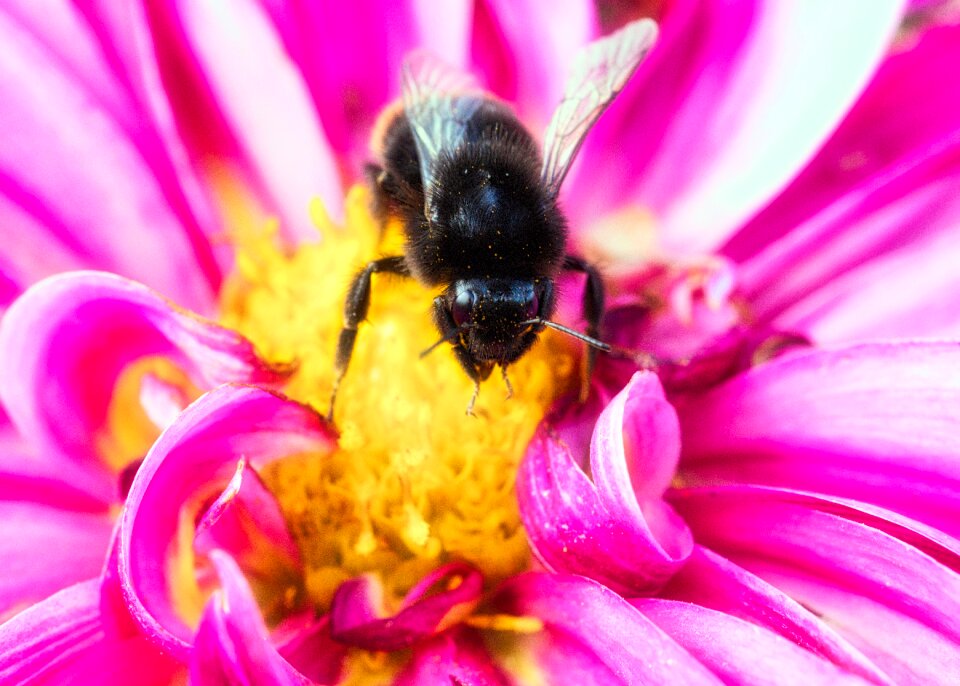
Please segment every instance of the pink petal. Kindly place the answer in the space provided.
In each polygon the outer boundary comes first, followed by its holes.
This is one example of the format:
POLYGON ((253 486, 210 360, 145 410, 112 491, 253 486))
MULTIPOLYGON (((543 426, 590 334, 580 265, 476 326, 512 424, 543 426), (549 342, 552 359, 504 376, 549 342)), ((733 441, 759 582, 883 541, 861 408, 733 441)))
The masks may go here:
POLYGON ((704 608, 744 620, 751 625, 757 625, 777 634, 794 644, 832 663, 843 670, 877 684, 890 684, 888 678, 857 650, 815 615, 783 592, 731 562, 702 547, 698 547, 684 567, 660 593, 661 597, 698 605, 704 608))
POLYGON ((592 439, 590 464, 594 482, 577 465, 566 446, 543 428, 531 443, 517 476, 517 490, 523 521, 535 553, 549 570, 587 575, 621 592, 645 593, 658 588, 677 571, 691 551, 693 542, 687 527, 660 498, 672 474, 679 452, 676 415, 665 399, 655 374, 639 372, 622 392, 612 400, 599 419, 592 439))
POLYGON ((470 48, 473 68, 485 77, 487 86, 493 93, 514 105, 521 117, 537 131, 542 131, 562 97, 564 84, 578 49, 599 35, 599 30, 594 3, 580 0, 514 2, 507 0, 481 0, 474 5, 473 32, 470 48), (531 40, 531 27, 536 30, 536 40, 531 40))
POLYGON ((98 575, 103 566, 113 527, 113 518, 106 513, 79 512, 26 501, 0 501, 0 558, 3 569, 0 579, 0 619, 11 612, 41 600, 54 592, 78 582, 98 575))
POLYGON ((395 650, 407 647, 435 635, 469 615, 479 601, 483 588, 483 580, 479 572, 463 563, 451 563, 439 568, 424 578, 408 593, 399 611, 386 618, 382 602, 382 590, 377 580, 370 576, 359 577, 342 584, 334 597, 330 615, 331 634, 336 641, 370 650, 395 650))
POLYGON ((957 452, 958 421, 954 408, 960 404, 960 380, 954 372, 960 362, 960 345, 952 343, 892 343, 799 353, 764 364, 705 394, 677 399, 684 449, 680 477, 687 483, 765 483, 835 495, 878 505, 959 537, 960 457, 957 452))
POLYGON ((137 683, 146 686, 170 684, 177 666, 142 638, 116 640, 104 634, 98 606, 99 597, 98 580, 92 579, 68 588, 33 606, 0 626, 0 681, 6 684, 27 683, 37 686, 71 684, 137 683))
POLYGON ((208 603, 196 635, 190 663, 190 681, 197 686, 266 683, 279 685, 306 685, 312 683, 283 659, 269 641, 269 634, 252 593, 241 571, 229 555, 219 551, 212 551, 211 558, 217 569, 222 589, 214 594, 208 603))
POLYGON ((612 683, 635 684, 717 684, 722 683, 690 655, 625 600, 600 584, 581 577, 533 573, 527 573, 508 581, 494 600, 497 608, 512 614, 537 618, 544 623, 544 631, 534 636, 533 658, 547 683, 612 683))
POLYGON ((309 219, 308 208, 310 200, 320 195, 328 209, 338 213, 343 194, 338 169, 302 75, 289 58, 267 14, 257 0, 241 0, 230 5, 229 11, 219 3, 206 0, 183 2, 169 0, 149 7, 151 27, 161 63, 169 66, 165 76, 169 88, 183 90, 172 95, 175 111, 190 140, 197 139, 202 151, 215 157, 227 174, 239 174, 239 179, 219 178, 215 181, 251 184, 267 214, 277 214, 287 235, 302 238, 315 238, 316 230, 309 219))
POLYGON ((823 607, 806 592, 796 596, 884 670, 889 659, 877 659, 893 647, 888 640, 885 647, 863 637, 877 633, 871 623, 879 616, 889 617, 897 625, 916 627, 919 631, 901 636, 897 650, 901 660, 922 669, 932 647, 939 646, 936 663, 951 673, 960 665, 960 649, 957 642, 960 631, 960 575, 910 545, 876 529, 810 505, 811 501, 787 492, 751 487, 721 487, 679 491, 671 498, 702 542, 793 595, 793 587, 804 588, 809 582, 831 600, 823 607), (852 611, 857 607, 873 608, 877 611, 852 611))
POLYGON ((185 656, 192 632, 173 605, 171 584, 177 582, 167 574, 171 558, 188 553, 177 549, 178 522, 206 498, 220 491, 234 473, 238 461, 243 457, 255 466, 299 452, 328 452, 334 439, 328 426, 310 409, 254 387, 223 386, 203 396, 186 410, 159 438, 145 459, 132 485, 120 524, 120 541, 117 564, 125 598, 136 620, 157 643, 175 655, 185 656))
POLYGON ((773 632, 730 615, 684 602, 649 598, 632 600, 632 604, 711 670, 727 683, 735 683, 747 686, 755 684, 770 684, 774 676, 777 684, 803 686, 813 683, 848 684, 865 684, 861 678, 845 673, 827 661, 816 656, 773 632))
POLYGON ((209 246, 174 185, 176 181, 168 171, 165 178, 153 166, 162 167, 162 158, 145 148, 151 132, 139 119, 136 108, 110 78, 89 32, 74 13, 60 7, 64 14, 39 33, 34 33, 37 12, 22 5, 0 14, 0 125, 7 134, 0 156, 0 208, 3 230, 0 269, 22 288, 42 277, 60 270, 82 267, 98 267, 140 279, 186 305, 208 312, 221 275, 209 246), (56 41, 74 42, 74 47, 60 47, 56 41))
POLYGON ((662 19, 662 36, 652 55, 593 134, 580 166, 591 171, 570 195, 578 204, 572 213, 579 219, 596 214, 596 207, 621 205, 628 198, 655 211, 665 249, 687 254, 711 251, 791 180, 838 123, 874 69, 898 23, 903 2, 894 0, 862 6, 839 6, 832 2, 766 3, 743 0, 739 2, 677 2, 662 19))
POLYGON ((0 375, 8 381, 0 387, 0 396, 18 429, 42 450, 95 467, 101 459, 92 440, 104 425, 115 382, 128 363, 146 355, 166 355, 186 371, 200 388, 230 381, 272 383, 281 378, 258 359, 251 344, 236 333, 174 308, 170 303, 143 286, 109 274, 86 272, 53 277, 32 288, 8 310, 0 328, 0 375))

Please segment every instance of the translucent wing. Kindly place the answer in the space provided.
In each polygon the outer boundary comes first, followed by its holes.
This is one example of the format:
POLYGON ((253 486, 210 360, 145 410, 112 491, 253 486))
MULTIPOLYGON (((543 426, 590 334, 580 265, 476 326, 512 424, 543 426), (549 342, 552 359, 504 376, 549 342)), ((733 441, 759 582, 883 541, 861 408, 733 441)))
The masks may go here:
POLYGON ((483 102, 483 92, 472 76, 457 70, 424 51, 415 51, 403 62, 402 85, 404 109, 411 127, 418 153, 425 198, 425 216, 430 217, 430 189, 433 181, 435 164, 442 151, 455 149, 463 140, 468 122, 483 102))
POLYGON ((575 58, 572 72, 566 83, 563 99, 555 111, 544 135, 544 157, 541 178, 545 185, 553 194, 557 193, 586 134, 627 82, 654 44, 657 34, 657 24, 649 19, 642 19, 627 25, 616 32, 585 47, 575 58))

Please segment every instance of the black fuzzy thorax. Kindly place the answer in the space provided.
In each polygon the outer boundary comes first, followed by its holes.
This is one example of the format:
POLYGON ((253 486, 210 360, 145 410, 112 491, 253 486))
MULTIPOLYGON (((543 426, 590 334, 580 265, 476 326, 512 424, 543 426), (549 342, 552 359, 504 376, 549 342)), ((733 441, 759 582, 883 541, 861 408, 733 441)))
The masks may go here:
POLYGON ((493 101, 486 102, 469 121, 463 141, 454 149, 442 151, 435 163, 430 192, 431 217, 424 217, 424 200, 415 143, 404 115, 398 116, 385 135, 383 157, 387 177, 385 190, 392 196, 391 210, 403 219, 407 243, 405 254, 412 273, 429 285, 440 285, 463 279, 486 278, 534 279, 554 277, 562 264, 566 239, 565 222, 554 200, 540 181, 541 159, 537 144, 507 108, 493 101))

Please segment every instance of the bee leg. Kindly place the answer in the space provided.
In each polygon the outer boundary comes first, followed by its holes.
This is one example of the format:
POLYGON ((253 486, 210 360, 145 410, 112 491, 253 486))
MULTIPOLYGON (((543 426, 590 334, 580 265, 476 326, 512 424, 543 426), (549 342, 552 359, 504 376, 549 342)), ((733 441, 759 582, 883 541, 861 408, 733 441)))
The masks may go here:
POLYGON ((507 394, 506 398, 509 399, 513 397, 514 391, 507 372, 507 365, 503 364, 501 367, 502 377, 507 389, 507 394))
MULTIPOLYGON (((586 280, 582 304, 582 309, 587 325, 586 333, 593 338, 599 338, 599 329, 604 310, 604 288, 601 276, 594 266, 590 264, 583 259, 572 255, 566 255, 563 268, 568 271, 583 272, 586 276, 586 280)), ((581 402, 585 402, 589 394, 589 385, 597 354, 597 350, 589 346, 586 352, 586 364, 581 386, 580 398, 581 402)))
POLYGON ((333 386, 327 420, 332 421, 335 401, 340 382, 345 374, 353 352, 359 324, 366 319, 369 308, 372 274, 382 272, 410 277, 410 273, 402 256, 378 259, 367 264, 354 279, 348 291, 344 307, 344 325, 339 336, 336 354, 333 386))

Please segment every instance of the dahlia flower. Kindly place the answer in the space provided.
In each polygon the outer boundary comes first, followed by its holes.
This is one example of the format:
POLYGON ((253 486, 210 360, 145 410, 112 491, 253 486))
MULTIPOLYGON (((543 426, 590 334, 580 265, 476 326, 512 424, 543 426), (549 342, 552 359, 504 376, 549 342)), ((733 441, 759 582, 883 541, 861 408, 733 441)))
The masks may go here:
MULTIPOLYGON (((410 49, 426 48, 473 73, 535 132, 543 131, 577 49, 639 14, 625 3, 537 2, 414 3, 173 0, 125 3, 15 0, 0 8, 0 307, 0 552, 0 680, 4 683, 477 684, 952 683, 960 671, 960 455, 957 448, 960 328, 953 257, 960 241, 960 93, 949 85, 960 59, 960 28, 939 4, 676 0, 648 7, 660 24, 659 44, 591 133, 563 190, 573 250, 602 265, 611 294, 603 334, 636 359, 600 359, 587 403, 577 402, 583 352, 577 342, 550 331, 511 370, 513 394, 496 374, 482 386, 474 418, 463 415, 473 386, 445 349, 417 358, 437 338, 428 314, 434 293, 413 281, 379 280, 332 423, 325 420, 345 288, 361 264, 403 250, 394 225, 379 226, 360 178, 373 123, 398 95, 400 63, 410 49)), ((576 326, 580 283, 569 280, 560 316, 576 326)))

